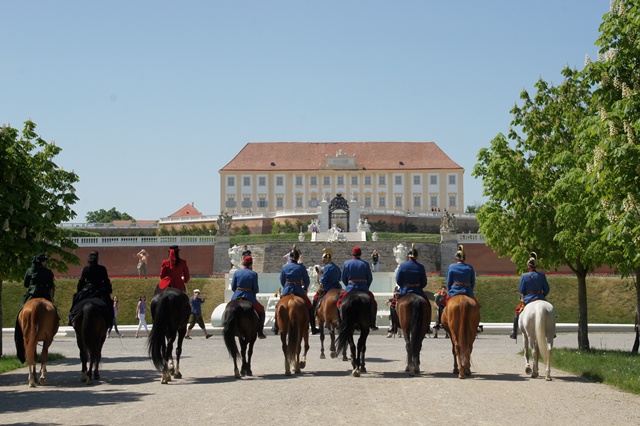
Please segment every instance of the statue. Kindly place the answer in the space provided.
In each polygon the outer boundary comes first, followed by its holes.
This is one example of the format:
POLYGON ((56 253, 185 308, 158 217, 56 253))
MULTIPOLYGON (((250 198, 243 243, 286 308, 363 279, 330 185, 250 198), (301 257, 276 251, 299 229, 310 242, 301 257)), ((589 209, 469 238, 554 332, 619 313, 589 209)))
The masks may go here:
POLYGON ((309 225, 308 226, 308 231, 306 231, 312 233, 317 232, 315 233, 319 232, 319 219, 312 219, 309 225))
POLYGON ((237 270, 245 268, 242 264, 242 253, 243 249, 235 244, 234 246, 228 249, 228 254, 231 262, 233 266, 229 272, 228 277, 229 277, 228 288, 230 291, 232 282, 233 276, 237 270))
POLYGON ((231 228, 232 222, 232 217, 228 214, 226 212, 220 214, 217 220, 218 230, 218 235, 221 236, 225 236, 229 235, 229 232, 231 228))
MULTIPOLYGON (((395 258, 396 262, 398 266, 403 263, 407 260, 407 249, 403 244, 399 244, 398 246, 393 249, 393 251, 395 258)), ((397 267, 396 270, 397 272, 397 267)))
POLYGON ((331 228, 330 231, 330 237, 328 238, 328 242, 346 242, 347 240, 346 236, 343 234, 341 229, 334 223, 331 228))
POLYGON ((456 223, 456 219, 454 215, 448 213, 446 210, 442 215, 440 230, 441 234, 446 233, 455 233, 457 228, 456 223))

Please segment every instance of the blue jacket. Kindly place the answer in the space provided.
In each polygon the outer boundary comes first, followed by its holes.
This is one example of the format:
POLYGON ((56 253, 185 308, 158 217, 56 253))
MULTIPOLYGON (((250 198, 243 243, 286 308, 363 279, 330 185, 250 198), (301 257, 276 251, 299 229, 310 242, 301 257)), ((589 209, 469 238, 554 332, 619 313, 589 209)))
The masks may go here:
POLYGON ((449 266, 447 277, 447 286, 448 292, 451 297, 461 294, 464 294, 470 297, 474 297, 475 277, 475 272, 472 266, 462 262, 463 263, 454 263, 449 266))
POLYGON ((280 282, 283 289, 281 293, 282 296, 293 294, 300 296, 306 296, 306 291, 310 283, 309 275, 304 265, 290 262, 282 267, 280 275, 280 282))
POLYGON ((232 284, 231 288, 234 292, 230 300, 235 300, 239 298, 243 298, 252 303, 252 304, 257 302, 256 295, 259 291, 258 280, 258 274, 252 270, 245 268, 235 272, 232 280, 232 284))
POLYGON ((372 274, 369 263, 358 258, 354 258, 344 263, 342 273, 342 281, 346 286, 346 291, 349 292, 356 290, 368 292, 372 281, 372 274))
POLYGON ((323 270, 322 275, 319 280, 321 285, 320 289, 326 292, 332 289, 342 289, 342 286, 340 282, 341 274, 340 268, 332 261, 325 266, 323 270))
POLYGON ((546 295, 548 295, 550 288, 546 276, 542 273, 535 271, 523 274, 520 281, 519 292, 524 295, 524 303, 527 304, 534 300, 545 300, 546 295))
POLYGON ((426 287, 427 283, 426 271, 423 265, 414 260, 410 259, 399 266, 396 275, 396 282, 400 288, 398 293, 401 297, 409 293, 415 293, 424 296, 424 291, 422 290, 426 287))
POLYGON ((194 314, 201 315, 201 305, 204 301, 204 300, 198 297, 192 296, 190 299, 191 309, 191 313, 194 314))

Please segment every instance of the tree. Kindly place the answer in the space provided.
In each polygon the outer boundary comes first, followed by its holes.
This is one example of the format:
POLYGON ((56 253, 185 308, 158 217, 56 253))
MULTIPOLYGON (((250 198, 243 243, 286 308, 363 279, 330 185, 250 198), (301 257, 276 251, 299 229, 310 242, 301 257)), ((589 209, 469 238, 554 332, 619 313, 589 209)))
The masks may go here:
POLYGON ((523 105, 512 108, 513 119, 508 136, 498 135, 491 143, 491 147, 480 150, 473 175, 483 178, 484 193, 490 200, 478 211, 480 230, 486 237, 488 243, 502 256, 510 254, 520 269, 524 269, 529 253, 535 250, 540 257, 540 266, 549 269, 566 264, 577 277, 579 313, 578 347, 582 349, 589 349, 588 332, 586 275, 603 262, 603 243, 600 238, 602 221, 590 220, 589 212, 600 208, 599 200, 585 188, 586 164, 592 158, 593 146, 589 145, 590 140, 579 137, 588 119, 593 116, 590 87, 576 71, 567 68, 562 71, 565 79, 557 88, 541 79, 535 85, 537 92, 533 98, 524 90, 521 95, 523 105), (516 145, 512 148, 508 139, 516 145))
POLYGON ((471 205, 468 205, 466 209, 465 213, 477 213, 480 209, 482 206, 482 204, 475 204, 471 205))
MULTIPOLYGON (((594 89, 594 101, 598 110, 598 119, 593 121, 588 133, 597 143, 589 170, 589 188, 600 195, 603 212, 599 212, 606 222, 604 237, 609 246, 606 252, 611 263, 615 264, 622 274, 634 276, 637 299, 636 312, 640 312, 640 144, 637 136, 640 132, 640 27, 640 0, 619 0, 611 2, 611 11, 604 15, 600 29, 601 33, 596 43, 600 48, 597 62, 592 62, 588 57, 584 72, 594 89)), ((634 353, 639 348, 635 344, 634 353)))
POLYGON ((120 212, 114 207, 107 211, 103 209, 88 212, 86 216, 87 223, 110 223, 117 220, 130 220, 134 221, 135 219, 128 214, 120 212))
MULTIPOLYGON (((51 256, 47 266, 63 273, 68 270, 67 263, 78 264, 79 260, 72 252, 76 247, 63 230, 57 225, 76 217, 71 206, 78 200, 73 184, 78 182, 78 176, 73 172, 68 172, 56 165, 52 159, 62 151, 54 142, 48 143, 35 133, 36 124, 29 120, 24 123, 24 129, 20 135, 19 130, 4 125, 0 130, 0 230, 0 244, 2 251, 0 258, 0 324, 2 320, 1 302, 2 296, 1 287, 4 280, 21 280, 34 255, 43 252, 51 256)), ((2 355, 2 344, 0 340, 0 355, 2 355)))

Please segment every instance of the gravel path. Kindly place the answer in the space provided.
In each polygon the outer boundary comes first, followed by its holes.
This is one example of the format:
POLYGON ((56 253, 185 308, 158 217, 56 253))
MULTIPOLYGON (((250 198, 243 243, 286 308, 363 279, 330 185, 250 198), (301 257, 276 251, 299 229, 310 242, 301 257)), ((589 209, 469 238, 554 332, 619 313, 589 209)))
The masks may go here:
MULTIPOLYGON (((80 366, 74 337, 60 337, 53 342, 52 351, 64 354, 67 359, 49 364, 48 386, 28 389, 26 367, 0 376, 0 424, 119 425, 144 424, 289 424, 293 423, 338 424, 466 424, 512 425, 517 424, 640 424, 640 398, 601 384, 593 383, 552 368, 553 382, 525 377, 520 347, 505 335, 481 334, 474 347, 472 377, 461 381, 453 375, 450 341, 443 339, 426 339, 422 351, 422 375, 411 379, 404 371, 404 342, 397 339, 387 339, 382 333, 370 336, 367 347, 367 373, 358 379, 350 376, 350 363, 332 359, 319 360, 319 338, 312 336, 307 366, 302 375, 285 377, 279 337, 270 335, 268 339, 256 343, 253 366, 254 377, 236 380, 221 336, 217 335, 207 340, 195 329, 193 339, 185 342, 181 367, 184 378, 165 385, 160 385, 160 374, 154 370, 145 352, 146 339, 123 338, 107 340, 103 353, 102 380, 90 387, 79 382, 80 366)), ((590 333, 590 343, 597 348, 628 349, 633 342, 632 333, 590 333)), ((559 334, 555 347, 576 347, 576 334, 559 334)), ((4 336, 3 345, 6 354, 16 353, 12 340, 4 336)))

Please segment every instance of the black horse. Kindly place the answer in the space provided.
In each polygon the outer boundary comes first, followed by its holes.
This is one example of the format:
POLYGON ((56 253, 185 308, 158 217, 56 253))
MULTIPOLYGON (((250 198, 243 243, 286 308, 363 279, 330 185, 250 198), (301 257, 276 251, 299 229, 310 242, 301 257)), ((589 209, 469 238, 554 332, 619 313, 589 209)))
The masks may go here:
POLYGON ((252 303, 243 299, 237 299, 229 302, 225 308, 223 315, 223 332, 225 344, 230 356, 234 362, 234 377, 239 378, 242 376, 252 376, 251 363, 251 359, 253 352, 253 347, 257 338, 257 334, 260 324, 258 317, 252 306, 252 303), (237 362, 242 356, 242 365, 241 370, 238 369, 237 362), (240 352, 236 343, 236 336, 240 344, 240 352))
POLYGON ((91 297, 80 301, 75 308, 77 313, 73 321, 72 325, 75 331, 77 344, 80 351, 80 357, 82 365, 82 371, 81 380, 88 385, 100 379, 99 367, 102 349, 110 323, 107 318, 112 318, 112 306, 107 306, 103 299, 91 297))
POLYGON ((366 374, 365 362, 366 342, 369 332, 371 317, 371 300, 367 292, 353 291, 344 296, 339 309, 340 313, 341 321, 340 325, 338 326, 339 332, 337 339, 337 352, 339 353, 346 349, 347 343, 350 347, 353 370, 352 375, 359 378, 361 372, 366 374), (360 335, 357 345, 357 354, 353 335, 354 331, 360 329, 360 335))
POLYGON ((180 358, 182 351, 182 345, 186 332, 186 328, 190 314, 190 305, 188 297, 182 291, 169 287, 155 294, 151 301, 150 308, 153 321, 153 326, 147 341, 148 353, 156 369, 162 373, 161 384, 166 384, 173 378, 182 378, 179 367, 180 358), (176 361, 174 366, 173 355, 173 346, 176 339, 176 334, 178 339, 176 349, 176 361))

